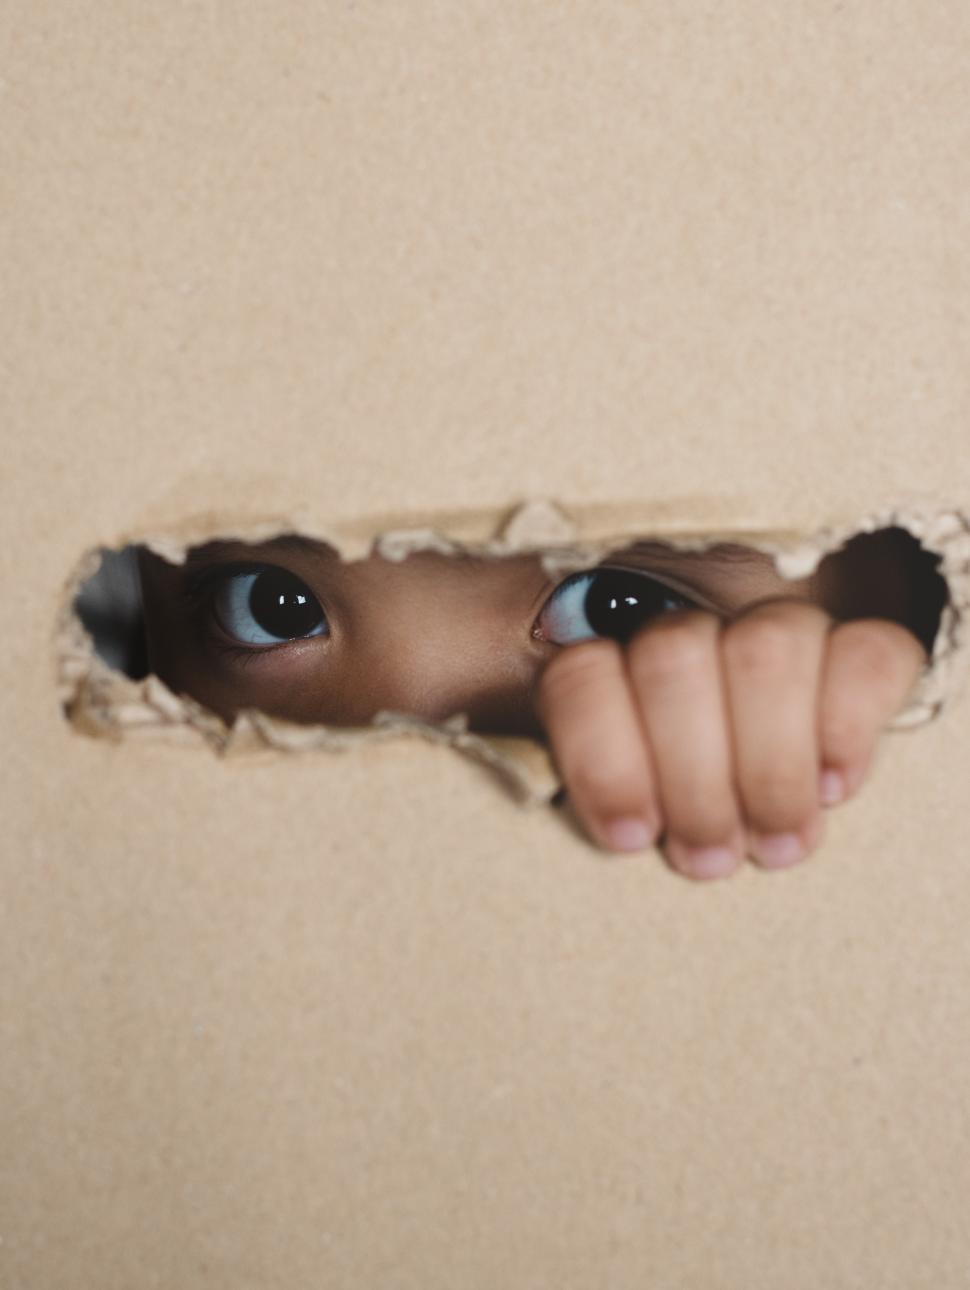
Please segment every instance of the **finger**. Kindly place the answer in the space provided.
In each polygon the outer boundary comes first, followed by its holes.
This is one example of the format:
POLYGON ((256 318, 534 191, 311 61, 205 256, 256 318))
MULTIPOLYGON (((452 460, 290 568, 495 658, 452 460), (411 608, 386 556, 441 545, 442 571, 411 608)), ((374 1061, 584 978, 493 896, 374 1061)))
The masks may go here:
POLYGON ((538 713, 550 739, 554 757, 567 789, 572 807, 590 836, 609 850, 637 851, 653 844, 662 827, 645 738, 626 677, 622 651, 616 641, 600 639, 561 650, 540 677, 537 698, 538 713))
POLYGON ((784 867, 801 860, 814 847, 820 827, 818 794, 819 772, 818 706, 823 658, 831 620, 823 610, 807 601, 777 600, 757 605, 725 628, 722 647, 733 736, 738 790, 749 835, 749 848, 756 861, 769 868, 784 867))
POLYGON ((628 647, 628 668, 651 752, 667 834, 664 849, 672 865, 694 878, 726 877, 744 860, 744 836, 733 784, 731 741, 719 654, 720 620, 711 613, 692 611, 672 613, 656 621, 635 636, 628 647))
POLYGON ((862 619, 840 624, 832 630, 823 670, 820 710, 820 793, 824 805, 833 805, 858 791, 871 766, 878 738, 889 721, 902 709, 929 658, 923 646, 912 633, 898 623, 879 619, 862 619))

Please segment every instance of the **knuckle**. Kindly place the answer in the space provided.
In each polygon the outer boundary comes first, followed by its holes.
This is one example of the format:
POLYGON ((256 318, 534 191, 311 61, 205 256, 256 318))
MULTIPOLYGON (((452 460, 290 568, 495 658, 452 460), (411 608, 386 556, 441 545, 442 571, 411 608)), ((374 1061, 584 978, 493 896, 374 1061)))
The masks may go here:
POLYGON ((757 822, 764 820, 776 826, 780 823, 796 823, 808 817, 813 809, 815 787, 801 771, 782 765, 756 768, 742 783, 742 794, 747 814, 757 822))
POLYGON ((855 759, 866 749, 872 738, 872 731, 869 723, 857 713, 842 710, 838 710, 823 714, 820 733, 822 747, 827 761, 846 762, 855 759))
POLYGON ((758 621, 779 622, 791 625, 795 630, 802 631, 807 627, 826 628, 831 625, 830 615, 822 606, 811 600, 780 596, 757 600, 746 607, 738 621, 758 621))
POLYGON ((690 767, 674 767, 672 773, 660 750, 657 756, 658 790, 663 803, 664 814, 673 835, 692 848, 716 846, 730 842, 741 831, 741 806, 730 770, 720 771, 698 766, 695 761, 690 767))
POLYGON ((539 702, 542 707, 559 706, 601 684, 604 674, 608 672, 619 654, 619 648, 614 641, 598 640, 582 643, 562 650, 546 667, 539 678, 538 687, 539 702))
POLYGON ((839 626, 835 631, 840 647, 850 655, 853 667, 866 677, 888 686, 898 683, 911 664, 915 665, 919 644, 906 628, 893 622, 878 620, 859 620, 839 626))
POLYGON ((740 829, 740 815, 732 810, 723 810, 707 818, 669 818, 669 830, 686 846, 692 849, 713 847, 730 843, 740 829))
POLYGON ((693 672, 702 667, 710 654, 710 638, 720 627, 709 615, 691 613, 658 620, 634 637, 628 648, 631 669, 638 677, 661 684, 693 672))
POLYGON ((796 622, 778 617, 763 616, 738 620, 725 630, 723 653, 728 664, 740 673, 746 674, 767 671, 778 671, 788 666, 799 648, 801 632, 796 622))
POLYGON ((647 806, 641 787, 615 768, 604 765, 602 761, 582 757, 569 770, 567 778, 570 796, 587 808, 603 813, 610 813, 611 807, 634 808, 647 806))

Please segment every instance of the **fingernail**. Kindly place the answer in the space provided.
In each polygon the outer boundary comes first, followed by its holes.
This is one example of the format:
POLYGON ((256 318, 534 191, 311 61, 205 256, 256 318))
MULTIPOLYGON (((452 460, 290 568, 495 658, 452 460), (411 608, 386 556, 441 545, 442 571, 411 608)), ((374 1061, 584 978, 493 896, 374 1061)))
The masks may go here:
POLYGON ((826 806, 832 806, 842 801, 845 795, 845 781, 842 773, 832 770, 827 770, 821 773, 819 790, 822 804, 826 806))
POLYGON ((608 846, 614 850, 624 852, 636 852, 648 848, 654 840, 655 833, 644 820, 637 817, 627 817, 611 821, 604 829, 604 835, 608 846))
POLYGON ((733 873, 740 863, 738 854, 728 847, 689 848, 673 840, 667 847, 668 857, 675 868, 686 875, 694 878, 709 879, 726 877, 733 873))
POLYGON ((805 847, 799 835, 792 833, 787 834, 759 835, 751 835, 751 845, 754 856, 764 866, 770 868, 783 868, 794 864, 804 857, 805 847))

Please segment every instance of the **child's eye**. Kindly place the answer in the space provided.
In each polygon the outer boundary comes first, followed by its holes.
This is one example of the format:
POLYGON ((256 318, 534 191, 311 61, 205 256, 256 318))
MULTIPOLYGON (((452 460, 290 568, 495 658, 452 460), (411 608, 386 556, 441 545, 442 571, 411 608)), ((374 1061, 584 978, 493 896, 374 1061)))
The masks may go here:
POLYGON ((607 568, 577 573, 566 579, 547 600, 536 623, 536 636, 556 644, 565 645, 599 637, 607 637, 624 643, 650 619, 670 610, 695 607, 692 602, 649 576, 628 570, 607 568))
POLYGON ((223 630, 234 639, 248 645, 271 645, 294 639, 328 634, 329 629, 324 612, 319 602, 304 582, 286 570, 275 566, 265 567, 222 577, 212 597, 213 612, 223 630))

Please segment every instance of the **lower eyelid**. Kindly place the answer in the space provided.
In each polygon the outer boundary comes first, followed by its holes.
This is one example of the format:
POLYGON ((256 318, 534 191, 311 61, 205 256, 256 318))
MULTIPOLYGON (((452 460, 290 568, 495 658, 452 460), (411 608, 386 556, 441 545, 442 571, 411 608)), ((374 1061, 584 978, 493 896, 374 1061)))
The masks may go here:
POLYGON ((299 660, 290 656, 303 654, 310 645, 316 653, 321 642, 330 643, 331 635, 329 630, 318 635, 297 637, 269 644, 251 644, 234 637, 223 627, 211 602, 199 607, 194 633, 197 650, 230 663, 245 666, 266 663, 272 658, 281 663, 285 660, 293 663, 299 660))
POLYGON ((208 646, 215 652, 224 658, 234 660, 246 665, 265 655, 276 652, 276 647, 262 647, 241 645, 219 640, 211 639, 208 646))
POLYGON ((205 646, 226 658, 233 659, 245 665, 272 657, 299 655, 307 652, 305 648, 310 642, 325 641, 329 639, 328 634, 296 638, 269 645, 252 645, 236 642, 223 636, 219 637, 210 632, 204 642, 205 646))

